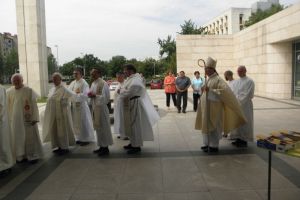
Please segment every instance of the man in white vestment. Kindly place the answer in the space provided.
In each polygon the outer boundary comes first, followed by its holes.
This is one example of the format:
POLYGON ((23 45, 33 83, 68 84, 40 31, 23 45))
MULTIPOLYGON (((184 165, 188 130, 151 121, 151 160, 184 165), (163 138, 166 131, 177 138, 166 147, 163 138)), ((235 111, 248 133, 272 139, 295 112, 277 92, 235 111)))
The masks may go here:
POLYGON ((75 145, 74 131, 72 118, 71 111, 71 102, 74 98, 75 94, 64 86, 62 83, 62 74, 55 72, 52 76, 53 84, 54 82, 54 87, 50 89, 46 106, 43 127, 44 142, 50 141, 53 149, 53 153, 57 153, 59 155, 63 155, 69 152, 69 147, 75 145))
POLYGON ((124 73, 119 72, 119 73, 116 74, 117 82, 118 80, 119 84, 116 89, 114 95, 114 132, 115 134, 119 134, 118 138, 125 140, 128 140, 128 138, 125 134, 124 124, 123 105, 123 99, 121 99, 119 94, 124 84, 125 77, 124 73))
MULTIPOLYGON (((228 70, 224 72, 224 77, 227 82, 228 80, 228 85, 234 94, 236 95, 236 80, 234 80, 233 76, 233 72, 230 70, 228 70)), ((236 130, 237 129, 230 131, 228 135, 230 136, 228 138, 231 140, 235 140, 237 139, 236 136, 237 138, 236 133, 237 135, 236 130)), ((223 135, 226 137, 227 137, 227 135, 223 135)))
POLYGON ((236 137, 237 137, 236 141, 232 142, 232 144, 238 147, 247 147, 247 142, 249 142, 253 141, 253 105, 252 100, 254 96, 254 92, 255 86, 254 81, 246 75, 247 70, 245 66, 239 66, 237 72, 240 78, 240 79, 236 80, 235 86, 236 90, 236 96, 241 105, 243 111, 246 117, 247 121, 247 123, 236 130, 236 137))
POLYGON ((127 78, 123 86, 120 91, 120 97, 123 101, 124 108, 124 119, 125 133, 130 139, 130 144, 123 147, 126 149, 128 154, 135 154, 141 151, 141 147, 143 146, 143 141, 153 141, 154 139, 152 126, 159 120, 159 116, 153 105, 149 96, 146 91, 145 86, 139 73, 136 72, 136 68, 131 64, 124 65, 124 72, 127 78))
POLYGON ((18 74, 14 74, 11 79, 13 86, 7 90, 7 104, 9 120, 12 135, 13 143, 13 153, 17 162, 23 162, 28 160, 31 163, 35 163, 43 156, 42 146, 40 138, 37 124, 39 121, 39 113, 37 103, 37 95, 32 89, 28 87, 23 85, 23 79, 22 75, 18 74))
POLYGON ((12 142, 11 133, 9 125, 8 118, 6 100, 6 93, 5 88, 0 85, 0 176, 4 175, 10 172, 11 169, 15 162, 15 160, 13 157, 12 142))
POLYGON ((206 84, 202 89, 203 93, 201 97, 200 106, 197 111, 196 123, 195 128, 202 131, 204 147, 203 145, 201 148, 204 152, 218 152, 219 141, 222 137, 222 131, 225 134, 245 123, 245 118, 243 114, 240 106, 236 98, 233 93, 224 80, 220 78, 216 71, 216 60, 209 57, 206 61, 205 70, 205 74, 208 76, 206 84))
POLYGON ((91 77, 93 81, 88 95, 91 99, 92 109, 92 116, 94 128, 96 131, 98 149, 94 150, 94 153, 96 153, 100 156, 104 156, 109 154, 109 150, 108 146, 112 145, 113 143, 110 124, 109 110, 107 105, 110 101, 110 93, 108 84, 101 78, 100 79, 101 74, 98 68, 91 71, 91 77))
POLYGON ((88 104, 88 98, 89 86, 87 82, 82 78, 83 74, 83 72, 81 68, 76 68, 73 73, 75 80, 71 82, 71 83, 68 88, 76 94, 75 98, 72 101, 72 107, 71 107, 73 123, 75 135, 76 143, 80 145, 80 146, 84 146, 89 144, 89 142, 94 142, 95 140, 93 125, 93 123, 90 110, 88 104))
POLYGON ((224 72, 224 77, 227 82, 228 80, 228 84, 230 88, 233 92, 235 94, 236 94, 235 87, 236 80, 234 80, 233 76, 233 72, 230 70, 228 70, 224 72))

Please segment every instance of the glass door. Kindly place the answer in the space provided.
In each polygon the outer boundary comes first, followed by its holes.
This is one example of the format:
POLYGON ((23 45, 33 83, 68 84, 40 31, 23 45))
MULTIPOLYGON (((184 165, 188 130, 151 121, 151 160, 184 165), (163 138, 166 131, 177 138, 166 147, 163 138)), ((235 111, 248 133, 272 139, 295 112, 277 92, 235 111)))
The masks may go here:
POLYGON ((299 99, 300 101, 300 41, 297 45, 297 42, 295 46, 294 63, 294 97, 295 99, 299 99))

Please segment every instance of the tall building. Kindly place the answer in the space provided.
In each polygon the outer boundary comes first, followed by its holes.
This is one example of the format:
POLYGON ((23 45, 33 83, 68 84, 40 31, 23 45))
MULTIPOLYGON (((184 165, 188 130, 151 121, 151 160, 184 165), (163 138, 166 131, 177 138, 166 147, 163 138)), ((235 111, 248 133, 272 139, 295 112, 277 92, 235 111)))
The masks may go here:
POLYGON ((245 23, 249 18, 251 15, 251 13, 255 13, 258 9, 261 10, 265 10, 269 9, 272 5, 279 5, 279 0, 262 0, 252 4, 251 8, 230 8, 221 14, 203 25, 206 29, 207 33, 211 35, 227 35, 234 34, 244 29, 245 27, 245 23))
POLYGON ((5 33, 0 33, 0 54, 4 57, 5 57, 13 50, 18 51, 18 40, 17 35, 12 35, 11 33, 3 32, 5 33))
POLYGON ((237 32, 238 32, 244 28, 245 21, 251 16, 251 8, 229 8, 229 9, 225 11, 225 12, 211 20, 207 23, 202 26, 206 27, 206 31, 210 34, 215 35, 224 35, 233 34, 237 32))

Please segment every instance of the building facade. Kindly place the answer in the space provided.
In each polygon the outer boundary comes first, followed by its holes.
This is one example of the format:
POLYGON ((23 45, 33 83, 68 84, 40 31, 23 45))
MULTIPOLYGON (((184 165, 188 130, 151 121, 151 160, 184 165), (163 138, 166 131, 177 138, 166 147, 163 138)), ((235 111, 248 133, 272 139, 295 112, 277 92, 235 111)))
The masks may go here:
POLYGON ((238 32, 244 28, 245 21, 250 17, 251 13, 251 8, 231 8, 227 10, 222 14, 209 21, 209 22, 203 25, 203 27, 206 27, 206 30, 208 34, 217 35, 224 35, 233 34, 237 32, 238 32))
POLYGON ((198 59, 210 56, 218 60, 217 69, 221 76, 228 69, 232 70, 237 78, 236 70, 238 65, 246 65, 248 74, 255 81, 256 85, 255 94, 259 96, 277 99, 300 99, 300 7, 299 3, 284 10, 239 32, 231 35, 178 35, 176 39, 177 55, 177 61, 178 71, 184 70, 188 76, 193 76, 193 71, 199 70, 204 74, 204 70, 199 69, 198 64, 198 59))
POLYGON ((0 54, 4 57, 6 57, 12 50, 17 51, 18 51, 18 40, 17 35, 12 35, 11 33, 3 32, 5 33, 0 33, 0 54))

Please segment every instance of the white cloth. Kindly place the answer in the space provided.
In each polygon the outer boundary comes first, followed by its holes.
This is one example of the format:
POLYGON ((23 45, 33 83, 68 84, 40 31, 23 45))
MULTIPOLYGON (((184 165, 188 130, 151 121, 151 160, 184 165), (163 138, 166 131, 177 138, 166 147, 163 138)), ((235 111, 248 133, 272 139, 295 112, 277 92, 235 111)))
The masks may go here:
POLYGON ((110 101, 110 93, 108 84, 100 78, 92 82, 92 84, 90 90, 93 94, 96 94, 96 97, 91 99, 92 109, 92 115, 94 123, 94 127, 96 131, 97 141, 98 146, 103 147, 108 147, 108 146, 113 144, 113 141, 111 131, 110 122, 109 111, 107 105, 110 101))
POLYGON ((75 144, 73 124, 71 113, 71 105, 70 101, 74 99, 75 94, 64 86, 61 85, 56 87, 51 88, 49 92, 45 113, 43 127, 43 131, 44 141, 47 142, 51 140, 52 148, 56 148, 58 147, 62 149, 67 149, 71 146, 75 144))
POLYGON ((92 119, 90 110, 88 104, 88 99, 87 95, 89 91, 89 86, 87 82, 83 79, 79 79, 81 80, 76 80, 72 81, 72 82, 68 88, 76 94, 75 98, 72 101, 72 107, 71 107, 73 123, 74 128, 75 138, 77 141, 86 142, 91 142, 95 141, 95 137, 94 132, 92 119))
POLYGON ((254 96, 254 92, 255 86, 254 81, 250 78, 246 76, 236 80, 235 86, 236 90, 236 96, 240 103, 243 111, 247 120, 246 124, 240 127, 236 130, 236 136, 241 139, 247 141, 253 141, 253 104, 252 100, 254 96))
POLYGON ((14 164, 15 163, 15 159, 13 158, 12 141, 10 128, 8 120, 7 108, 6 101, 6 93, 5 88, 0 85, 0 172, 7 169, 11 168, 14 164))
MULTIPOLYGON (((124 112, 125 126, 128 126, 130 132, 126 132, 126 135, 129 136, 130 140, 132 146, 137 147, 143 146, 143 141, 153 141, 154 139, 152 126, 157 122, 160 118, 152 103, 150 98, 146 91, 144 84, 143 84, 141 76, 137 73, 127 78, 120 92, 120 98, 123 99, 123 103, 128 105, 127 109, 129 112, 129 120, 124 112)), ((126 108, 124 104, 124 109, 126 108)))
POLYGON ((230 80, 232 81, 228 81, 228 84, 231 90, 232 90, 235 95, 236 95, 237 92, 236 87, 236 80, 230 80))
POLYGON ((41 158, 43 154, 41 141, 40 138, 37 123, 33 123, 39 121, 39 113, 36 100, 37 96, 35 92, 30 88, 25 86, 19 89, 15 89, 14 86, 7 90, 7 101, 9 120, 13 141, 13 146, 14 154, 17 160, 21 160, 25 158, 29 160, 33 160, 41 158))
POLYGON ((125 138, 126 137, 125 132, 124 121, 123 106, 123 99, 121 99, 119 94, 118 91, 120 91, 123 85, 124 85, 124 81, 123 83, 119 83, 119 84, 116 89, 114 95, 114 132, 115 134, 119 134, 121 138, 125 138))

